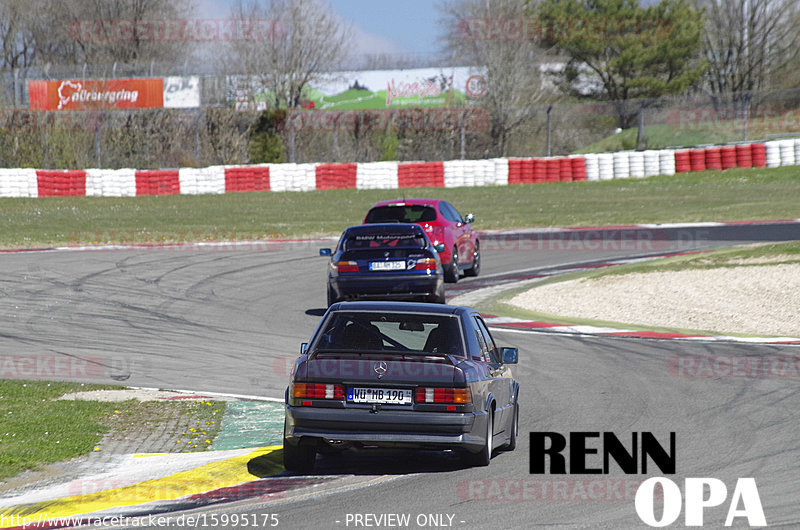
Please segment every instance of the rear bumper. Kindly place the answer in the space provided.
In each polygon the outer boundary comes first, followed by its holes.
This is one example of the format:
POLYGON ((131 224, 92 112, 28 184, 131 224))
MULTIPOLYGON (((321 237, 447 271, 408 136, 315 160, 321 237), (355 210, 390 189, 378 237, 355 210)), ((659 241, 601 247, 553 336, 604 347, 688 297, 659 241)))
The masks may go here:
POLYGON ((329 284, 338 299, 384 299, 393 298, 398 300, 432 296, 440 293, 443 286, 443 277, 439 275, 405 275, 383 275, 373 278, 361 276, 354 278, 339 276, 335 278, 331 278, 329 284))
POLYGON ((384 410, 372 412, 368 409, 339 409, 304 407, 286 405, 285 439, 288 443, 301 444, 313 444, 327 441, 350 442, 374 445, 421 447, 462 448, 473 451, 479 450, 485 442, 483 435, 488 415, 484 413, 454 413, 384 410))

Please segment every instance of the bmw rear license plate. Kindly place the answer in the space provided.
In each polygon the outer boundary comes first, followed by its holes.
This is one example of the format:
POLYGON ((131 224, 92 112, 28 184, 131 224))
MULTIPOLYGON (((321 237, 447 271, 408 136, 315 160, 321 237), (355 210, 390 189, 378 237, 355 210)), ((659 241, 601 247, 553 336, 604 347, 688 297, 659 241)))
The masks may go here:
POLYGON ((409 389, 369 388, 349 387, 347 394, 347 401, 355 403, 382 404, 391 404, 410 405, 412 402, 412 391, 409 389))
POLYGON ((381 261, 377 262, 369 262, 369 270, 374 271, 383 271, 402 270, 406 270, 406 265, 405 261, 381 261))

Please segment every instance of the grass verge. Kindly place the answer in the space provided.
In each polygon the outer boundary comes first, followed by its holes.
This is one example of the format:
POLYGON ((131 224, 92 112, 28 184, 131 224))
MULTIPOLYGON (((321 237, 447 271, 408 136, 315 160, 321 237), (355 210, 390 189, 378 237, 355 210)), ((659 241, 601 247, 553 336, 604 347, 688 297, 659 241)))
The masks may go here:
POLYGON ((0 220, 3 225, 0 246, 7 248, 40 248, 54 245, 156 243, 213 240, 259 240, 271 238, 298 238, 340 234, 344 227, 360 223, 368 208, 380 200, 407 197, 433 196, 449 200, 463 213, 475 213, 477 229, 520 228, 556 226, 588 226, 648 223, 763 220, 798 217, 797 198, 800 194, 800 180, 797 166, 767 169, 739 169, 688 173, 671 176, 592 182, 463 188, 417 188, 398 190, 337 190, 302 192, 277 192, 190 196, 186 195, 125 198, 82 197, 22 199, 0 198, 0 220))
MULTIPOLYGON (((741 123, 729 121, 718 121, 693 124, 686 127, 678 127, 661 124, 645 126, 643 130, 643 149, 657 149, 681 147, 689 148, 694 146, 738 142, 742 141, 741 123)), ((606 137, 577 151, 580 154, 610 152, 635 149, 638 129, 634 127, 606 137)), ((758 127, 751 123, 748 132, 748 142, 764 141, 782 128, 771 126, 758 127)), ((792 138, 794 133, 787 133, 787 137, 792 138)))
POLYGON ((2 422, 0 429, 0 479, 12 476, 29 469, 36 469, 42 465, 68 459, 78 455, 90 453, 108 429, 104 424, 120 404, 76 401, 55 401, 64 393, 105 387, 91 387, 74 383, 39 382, 15 380, 0 380, 0 415, 2 422))
POLYGON ((209 428, 198 430, 198 435, 188 430, 188 436, 176 431, 175 437, 189 442, 171 451, 205 450, 205 440, 212 440, 218 431, 225 403, 209 402, 164 402, 144 403, 134 400, 118 403, 56 399, 66 393, 116 387, 53 382, 0 379, 0 415, 2 422, 0 429, 0 480, 14 476, 26 470, 36 470, 48 464, 91 453, 110 430, 123 437, 133 431, 142 432, 155 427, 169 417, 183 417, 186 425, 209 428), (207 425, 203 422, 215 420, 215 424, 207 425))
MULTIPOLYGON (((531 311, 509 303, 509 300, 518 294, 549 283, 565 281, 581 278, 591 279, 610 276, 640 273, 679 271, 693 269, 708 269, 724 267, 744 267, 768 264, 772 265, 796 263, 800 263, 800 241, 782 243, 749 245, 655 260, 576 272, 550 277, 537 282, 535 286, 525 285, 505 290, 478 303, 477 307, 482 313, 507 316, 526 320, 571 325, 583 325, 640 331, 650 331, 691 335, 720 335, 720 330, 705 330, 648 326, 593 319, 582 318, 531 311)), ((724 332, 727 336, 754 336, 750 333, 724 332)))

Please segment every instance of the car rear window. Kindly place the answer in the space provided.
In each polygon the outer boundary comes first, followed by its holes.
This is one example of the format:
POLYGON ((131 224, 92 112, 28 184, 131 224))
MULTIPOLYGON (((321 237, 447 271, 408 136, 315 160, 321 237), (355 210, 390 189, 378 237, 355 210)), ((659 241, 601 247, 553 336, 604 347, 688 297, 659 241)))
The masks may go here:
POLYGON ((420 232, 381 232, 377 233, 350 233, 345 236, 344 247, 345 250, 376 248, 426 248, 426 243, 424 235, 420 232))
POLYGON ((432 222, 436 220, 436 211, 432 206, 414 205, 396 206, 389 205, 374 207, 369 211, 365 219, 365 223, 401 222, 412 223, 432 222))
POLYGON ((338 311, 331 314, 312 345, 312 349, 325 350, 373 351, 380 350, 402 353, 445 353, 463 357, 463 349, 459 321, 455 316, 408 313, 378 313, 338 311))

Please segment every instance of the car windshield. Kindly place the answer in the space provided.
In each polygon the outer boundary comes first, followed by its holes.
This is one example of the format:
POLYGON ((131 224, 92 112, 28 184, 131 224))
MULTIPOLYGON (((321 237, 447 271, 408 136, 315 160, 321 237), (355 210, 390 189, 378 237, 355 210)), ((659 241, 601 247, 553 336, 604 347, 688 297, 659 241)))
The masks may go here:
POLYGON ((386 205, 372 208, 368 213, 365 219, 365 223, 398 222, 414 223, 431 222, 436 220, 436 212, 433 207, 421 205, 386 205))
POLYGON ((426 243, 425 238, 422 232, 383 232, 351 232, 346 235, 344 243, 344 250, 375 248, 426 248, 426 243))
POLYGON ((311 346, 311 350, 383 351, 410 353, 444 353, 463 356, 463 348, 458 317, 450 315, 422 314, 418 313, 379 313, 348 311, 337 311, 330 314, 311 346))

